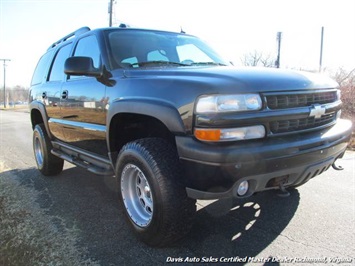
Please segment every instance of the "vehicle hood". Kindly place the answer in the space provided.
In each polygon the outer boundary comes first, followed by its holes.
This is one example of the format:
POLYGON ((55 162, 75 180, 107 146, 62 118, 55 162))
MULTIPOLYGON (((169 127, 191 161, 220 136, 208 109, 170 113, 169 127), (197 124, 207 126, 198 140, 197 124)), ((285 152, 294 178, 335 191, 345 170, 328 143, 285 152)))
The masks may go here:
POLYGON ((337 83, 328 77, 324 75, 305 72, 268 68, 246 67, 242 68, 234 67, 192 67, 168 68, 153 68, 141 70, 128 70, 123 73, 128 78, 149 80, 149 84, 161 86, 165 82, 183 87, 188 87, 193 86, 196 88, 202 86, 211 93, 216 89, 216 93, 235 92, 261 92, 284 91, 306 89, 326 89, 339 87, 337 83))

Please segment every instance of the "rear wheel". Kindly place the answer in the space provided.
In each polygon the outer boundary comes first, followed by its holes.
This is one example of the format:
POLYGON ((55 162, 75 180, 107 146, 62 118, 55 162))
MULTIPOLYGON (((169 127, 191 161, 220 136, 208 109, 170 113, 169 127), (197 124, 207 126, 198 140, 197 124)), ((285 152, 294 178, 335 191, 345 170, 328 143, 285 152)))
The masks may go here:
POLYGON ((142 241, 151 246, 162 246, 170 244, 178 240, 188 233, 192 225, 192 221, 196 210, 196 201, 187 197, 184 183, 180 171, 179 162, 175 148, 163 139, 153 138, 140 140, 126 144, 120 152, 115 169, 119 184, 119 193, 121 198, 121 202, 127 217, 134 231, 142 241))
POLYGON ((55 156, 51 153, 52 146, 43 124, 39 124, 35 126, 33 133, 33 148, 36 162, 39 170, 43 175, 47 176, 51 176, 59 174, 62 171, 64 163, 63 159, 55 156))

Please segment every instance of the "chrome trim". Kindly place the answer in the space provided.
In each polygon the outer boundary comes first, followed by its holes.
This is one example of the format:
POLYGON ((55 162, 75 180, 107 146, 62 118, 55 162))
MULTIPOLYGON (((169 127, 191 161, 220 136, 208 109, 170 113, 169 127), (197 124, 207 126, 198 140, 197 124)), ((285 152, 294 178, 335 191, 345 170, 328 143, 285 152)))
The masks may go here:
POLYGON ((324 106, 317 104, 313 104, 310 109, 310 112, 309 117, 315 117, 313 118, 318 119, 320 118, 324 115, 326 114, 327 108, 324 106))
POLYGON ((74 121, 61 119, 50 118, 48 121, 50 123, 60 124, 60 125, 72 127, 74 128, 88 130, 97 132, 101 132, 106 133, 106 127, 105 125, 101 125, 88 123, 74 121))

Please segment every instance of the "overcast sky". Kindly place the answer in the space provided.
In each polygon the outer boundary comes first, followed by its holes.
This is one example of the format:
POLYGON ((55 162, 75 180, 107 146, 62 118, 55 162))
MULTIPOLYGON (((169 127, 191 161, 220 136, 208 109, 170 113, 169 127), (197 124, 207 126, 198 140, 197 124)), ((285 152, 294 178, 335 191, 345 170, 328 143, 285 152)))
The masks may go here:
MULTIPOLYGON (((281 67, 300 69, 319 69, 321 26, 325 29, 324 42, 323 67, 330 68, 344 67, 350 69, 355 68, 355 0, 220 0, 216 1, 204 0, 116 0, 114 6, 114 21, 117 25, 122 22, 139 27, 178 31, 182 28, 186 32, 200 37, 205 40, 229 61, 233 61, 235 65, 241 65, 240 57, 255 50, 275 57, 277 49, 276 33, 282 31, 281 54, 281 67)), ((35 67, 39 58, 53 42, 82 26, 93 28, 108 26, 108 0, 0 0, 0 59, 11 59, 6 68, 6 82, 8 86, 22 85, 28 87, 35 67)), ((0 70, 0 89, 3 85, 3 70, 1 61, 0 70)))

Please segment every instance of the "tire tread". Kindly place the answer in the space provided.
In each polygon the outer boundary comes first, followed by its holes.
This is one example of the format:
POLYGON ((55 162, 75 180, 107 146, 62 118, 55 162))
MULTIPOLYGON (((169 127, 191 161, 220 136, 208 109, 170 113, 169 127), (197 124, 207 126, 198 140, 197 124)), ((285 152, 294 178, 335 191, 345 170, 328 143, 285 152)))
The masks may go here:
POLYGON ((188 198, 185 189, 185 183, 182 177, 182 172, 176 150, 172 145, 163 139, 155 138, 147 138, 131 142, 125 145, 121 150, 120 154, 127 150, 131 149, 140 153, 147 161, 151 167, 160 188, 160 193, 162 200, 164 217, 163 222, 160 224, 159 231, 153 236, 146 234, 139 235, 144 242, 152 246, 162 247, 173 243, 184 237, 191 229, 196 211, 196 200, 188 198))

